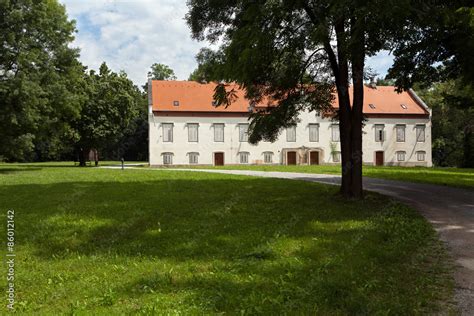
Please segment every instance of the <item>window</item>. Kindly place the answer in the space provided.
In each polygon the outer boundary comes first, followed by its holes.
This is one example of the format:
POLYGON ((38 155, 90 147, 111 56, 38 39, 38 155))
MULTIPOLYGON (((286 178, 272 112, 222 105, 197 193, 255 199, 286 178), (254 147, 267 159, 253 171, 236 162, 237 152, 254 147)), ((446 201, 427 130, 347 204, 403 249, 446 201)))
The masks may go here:
POLYGON ((384 125, 382 124, 376 124, 375 127, 375 142, 383 142, 384 140, 384 125))
POLYGON ((240 159, 240 163, 243 164, 247 164, 249 160, 249 153, 247 152, 240 152, 239 155, 240 159))
POLYGON ((291 126, 286 129, 286 138, 287 142, 296 142, 296 126, 291 126))
POLYGON ((271 152, 264 152, 264 163, 273 163, 273 153, 271 152))
POLYGON ((248 142, 248 124, 239 124, 239 141, 242 142, 248 142))
POLYGON ((375 109, 376 108, 374 104, 369 104, 369 106, 371 109, 375 109))
POLYGON ((416 141, 419 142, 425 142, 425 125, 416 125, 416 141))
POLYGON ((407 109, 409 108, 404 104, 399 105, 401 106, 401 108, 406 110, 407 109))
POLYGON ((309 141, 312 142, 319 142, 319 124, 309 124, 309 141))
POLYGON ((341 153, 339 152, 333 152, 332 154, 333 162, 340 162, 341 158, 341 153))
POLYGON ((405 125, 396 125, 396 141, 399 142, 405 142, 405 125))
POLYGON ((214 124, 214 141, 217 142, 224 142, 224 124, 218 123, 220 124, 214 124))
POLYGON ((163 158, 163 164, 166 165, 171 165, 172 163, 172 161, 173 153, 164 153, 162 154, 163 158))
POLYGON ((195 152, 192 152, 188 153, 189 160, 189 164, 198 164, 198 161, 199 153, 195 152))
POLYGON ((425 155, 426 155, 425 151, 418 151, 417 154, 417 160, 420 161, 425 161, 425 155))
POLYGON ((339 126, 338 124, 334 124, 331 126, 332 134, 332 138, 331 138, 333 142, 339 142, 340 140, 340 135, 339 126))
POLYGON ((175 106, 179 106, 179 101, 175 101, 177 100, 173 101, 173 105, 175 106))
POLYGON ((198 132, 199 124, 195 123, 189 123, 187 124, 188 130, 188 142, 198 142, 198 132))
POLYGON ((162 124, 163 134, 163 142, 173 142, 173 124, 171 123, 164 123, 162 124))
POLYGON ((397 161, 405 161, 405 155, 406 155, 405 151, 398 151, 397 154, 397 161))

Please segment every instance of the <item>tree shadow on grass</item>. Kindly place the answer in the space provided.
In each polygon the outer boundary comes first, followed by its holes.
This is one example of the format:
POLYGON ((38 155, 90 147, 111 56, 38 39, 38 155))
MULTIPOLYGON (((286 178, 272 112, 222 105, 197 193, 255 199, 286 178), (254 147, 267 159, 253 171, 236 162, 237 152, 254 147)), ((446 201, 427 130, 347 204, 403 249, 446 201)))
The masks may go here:
POLYGON ((0 167, 0 174, 13 174, 28 171, 38 171, 42 170, 42 168, 36 167, 28 167, 8 168, 4 168, 0 167))
POLYGON ((184 174, 181 179, 165 179, 137 182, 70 182, 42 185, 11 185, 0 190, 1 201, 8 201, 8 197, 16 195, 15 205, 3 205, 15 209, 17 216, 16 227, 21 243, 32 248, 32 255, 43 261, 67 259, 76 255, 109 257, 112 263, 114 256, 130 258, 148 258, 173 264, 176 272, 162 271, 159 264, 150 272, 134 276, 131 280, 114 286, 114 291, 123 296, 145 297, 159 293, 184 304, 201 306, 205 312, 220 312, 275 313, 299 311, 303 313, 369 313, 382 310, 383 306, 402 313, 409 312, 418 297, 411 294, 426 286, 430 296, 434 290, 414 277, 403 284, 397 283, 399 276, 413 274, 406 262, 413 262, 413 255, 425 246, 430 230, 415 213, 405 210, 398 212, 385 209, 390 206, 387 199, 370 193, 364 202, 344 201, 337 198, 337 187, 294 181, 239 177, 223 179, 212 175, 202 180, 187 179, 184 174), (396 221, 400 219, 420 223, 425 229, 409 235, 386 229, 384 217, 396 221))

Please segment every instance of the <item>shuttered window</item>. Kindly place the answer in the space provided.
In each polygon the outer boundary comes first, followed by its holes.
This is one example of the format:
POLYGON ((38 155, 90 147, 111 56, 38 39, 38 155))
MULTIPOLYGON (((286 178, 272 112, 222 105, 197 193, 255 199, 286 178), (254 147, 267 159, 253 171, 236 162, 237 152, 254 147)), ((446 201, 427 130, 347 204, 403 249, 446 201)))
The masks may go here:
POLYGON ((375 127, 375 142, 383 142, 384 140, 384 125, 382 124, 376 124, 375 127))
POLYGON ((217 142, 224 142, 224 124, 220 124, 220 123, 218 124, 214 124, 214 141, 217 142))
POLYGON ((340 140, 340 136, 339 125, 337 124, 333 124, 331 127, 332 136, 331 138, 333 142, 339 142, 340 140))
POLYGON ((319 142, 319 124, 309 124, 309 141, 312 142, 319 142))
POLYGON ((417 125, 416 128, 416 138, 417 142, 425 142, 425 125, 417 125))
POLYGON ((425 157, 426 155, 425 151, 418 151, 417 154, 417 160, 420 161, 425 161, 425 157))
POLYGON ((163 138, 163 142, 173 142, 173 124, 169 123, 164 123, 162 124, 163 138))
POLYGON ((406 152, 404 151, 398 151, 397 154, 397 161, 405 161, 406 152))
POLYGON ((296 142, 296 126, 291 126, 286 129, 286 132, 287 142, 296 142))
POLYGON ((240 159, 240 163, 243 164, 247 164, 249 161, 249 153, 247 152, 240 152, 239 155, 240 159))
POLYGON ((396 128, 396 141, 399 142, 405 142, 405 125, 397 125, 396 128))
POLYGON ((189 123, 187 124, 188 130, 188 142, 198 142, 198 134, 199 124, 195 123, 189 123))
POLYGON ((163 153, 163 164, 167 165, 171 165, 172 163, 173 153, 163 153))
POLYGON ((248 124, 239 124, 239 141, 242 142, 248 142, 248 124))
POLYGON ((198 161, 199 153, 195 152, 190 152, 192 153, 188 153, 189 159, 189 164, 198 164, 198 161))
POLYGON ((264 163, 273 163, 273 152, 265 152, 264 155, 264 163))

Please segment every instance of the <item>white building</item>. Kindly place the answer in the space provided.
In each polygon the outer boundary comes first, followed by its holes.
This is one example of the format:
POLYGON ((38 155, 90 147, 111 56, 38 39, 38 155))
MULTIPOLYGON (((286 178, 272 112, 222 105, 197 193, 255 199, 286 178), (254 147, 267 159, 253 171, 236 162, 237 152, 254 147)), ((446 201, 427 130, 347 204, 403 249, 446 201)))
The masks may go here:
MULTIPOLYGON (((283 130, 276 142, 261 142, 257 145, 250 145, 247 140, 249 101, 245 99, 242 90, 237 90, 237 99, 227 108, 213 106, 214 83, 204 84, 185 81, 153 81, 149 82, 149 161, 151 166, 172 165, 193 165, 197 164, 210 165, 243 164, 336 164, 340 162, 339 128, 336 121, 318 116, 312 112, 300 113, 300 122, 296 127, 283 130)), ((365 88, 364 105, 363 110, 367 119, 363 131, 363 163, 371 165, 432 166, 431 149, 431 112, 421 99, 412 91, 397 94, 392 87, 384 86, 373 88, 365 88)))

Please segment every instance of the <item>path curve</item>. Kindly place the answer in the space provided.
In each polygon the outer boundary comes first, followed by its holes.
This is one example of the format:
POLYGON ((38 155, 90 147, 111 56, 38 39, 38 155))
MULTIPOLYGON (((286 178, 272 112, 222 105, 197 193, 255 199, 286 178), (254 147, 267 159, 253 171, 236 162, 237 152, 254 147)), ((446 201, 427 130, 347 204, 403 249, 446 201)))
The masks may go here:
MULTIPOLYGON (((474 311, 474 192, 464 189, 445 186, 371 178, 364 177, 364 189, 376 192, 396 198, 414 207, 421 212, 434 227, 439 234, 441 239, 446 243, 455 261, 456 267, 454 278, 456 283, 455 292, 455 297, 462 315, 472 315, 474 311)), ((272 172, 237 170, 207 169, 172 169, 170 170, 217 173, 301 180, 336 185, 340 184, 340 176, 334 175, 285 172, 272 172)))

